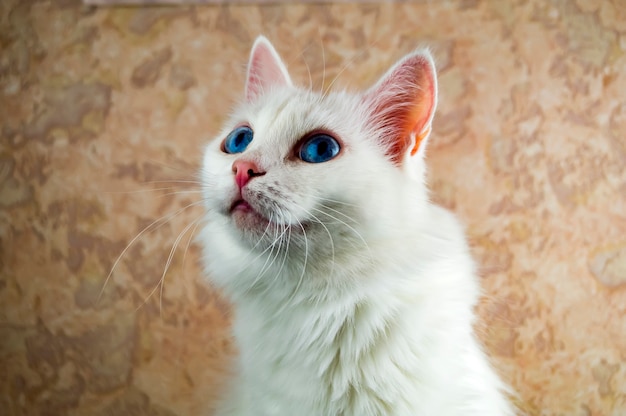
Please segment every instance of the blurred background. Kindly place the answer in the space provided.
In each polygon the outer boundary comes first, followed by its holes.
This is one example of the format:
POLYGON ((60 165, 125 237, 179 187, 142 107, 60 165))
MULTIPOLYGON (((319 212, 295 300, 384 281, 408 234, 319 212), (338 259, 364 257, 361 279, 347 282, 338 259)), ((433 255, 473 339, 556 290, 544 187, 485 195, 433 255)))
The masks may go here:
POLYGON ((266 34, 284 58, 295 81, 318 89, 331 85, 356 89, 368 87, 397 59, 419 45, 429 45, 437 58, 441 95, 428 154, 433 199, 457 213, 466 224, 485 290, 477 329, 498 370, 519 394, 517 405, 528 415, 625 415, 626 406, 626 4, 621 0, 471 0, 299 5, 272 3, 243 5, 94 6, 75 1, 2 0, 0 10, 0 415, 209 415, 231 357, 236 353, 229 339, 229 305, 202 278, 193 222, 202 215, 196 181, 202 149, 242 94, 248 52, 257 34, 266 34))

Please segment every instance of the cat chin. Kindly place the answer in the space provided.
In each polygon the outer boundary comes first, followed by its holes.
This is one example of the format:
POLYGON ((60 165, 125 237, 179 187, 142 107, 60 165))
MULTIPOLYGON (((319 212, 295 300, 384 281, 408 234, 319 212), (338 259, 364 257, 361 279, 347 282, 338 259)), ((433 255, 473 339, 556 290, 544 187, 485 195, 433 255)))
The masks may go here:
POLYGON ((256 234, 262 235, 269 228, 271 224, 269 220, 246 204, 242 204, 233 208, 230 214, 230 216, 236 228, 245 233, 256 234))
POLYGON ((298 232, 299 227, 293 227, 292 224, 276 222, 270 219, 246 203, 235 204, 228 214, 232 224, 242 235, 244 238, 253 241, 256 246, 262 240, 268 240, 269 243, 274 243, 279 236, 284 236, 288 232, 290 234, 298 232))

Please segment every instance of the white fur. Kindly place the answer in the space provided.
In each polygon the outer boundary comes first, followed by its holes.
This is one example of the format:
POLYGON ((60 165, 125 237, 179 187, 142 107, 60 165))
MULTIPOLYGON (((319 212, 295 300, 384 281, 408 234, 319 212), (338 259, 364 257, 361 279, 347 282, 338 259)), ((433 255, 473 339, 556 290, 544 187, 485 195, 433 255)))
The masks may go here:
POLYGON ((208 276, 234 303, 233 330, 239 354, 234 378, 217 414, 225 416, 416 415, 513 415, 502 393, 504 387, 495 375, 472 332, 473 307, 480 292, 463 231, 452 214, 429 203, 423 179, 423 151, 409 162, 418 165, 409 172, 389 162, 377 132, 370 126, 368 110, 359 94, 333 93, 324 96, 292 86, 290 82, 267 87, 265 93, 241 104, 217 139, 207 146, 202 173, 205 187, 206 223, 201 236, 208 276), (239 230, 227 212, 237 190, 231 165, 240 156, 254 161, 266 174, 252 179, 247 186, 256 208, 275 222, 262 232, 239 230), (342 152, 337 158, 321 164, 305 163, 294 157, 294 147, 300 138, 317 128, 332 132, 343 142, 342 152), (220 142, 234 127, 246 122, 254 131, 254 140, 243 154, 223 154, 220 142))

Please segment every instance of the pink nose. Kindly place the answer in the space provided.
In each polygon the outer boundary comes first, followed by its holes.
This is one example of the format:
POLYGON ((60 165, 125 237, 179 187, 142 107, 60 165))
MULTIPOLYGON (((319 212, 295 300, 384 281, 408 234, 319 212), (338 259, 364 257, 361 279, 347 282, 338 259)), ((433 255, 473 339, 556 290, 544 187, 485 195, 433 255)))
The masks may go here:
POLYGON ((235 174, 235 180, 239 188, 242 189, 252 178, 257 176, 261 176, 266 173, 261 171, 254 162, 246 160, 236 160, 232 166, 232 170, 235 174))

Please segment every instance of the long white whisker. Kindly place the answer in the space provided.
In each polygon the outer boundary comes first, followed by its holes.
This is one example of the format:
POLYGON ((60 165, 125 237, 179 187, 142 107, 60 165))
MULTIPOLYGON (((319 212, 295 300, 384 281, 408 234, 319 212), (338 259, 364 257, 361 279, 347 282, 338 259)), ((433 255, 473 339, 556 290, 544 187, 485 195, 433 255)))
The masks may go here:
POLYGON ((274 280, 275 281, 278 277, 282 271, 285 265, 288 255, 290 245, 291 235, 291 226, 289 225, 285 225, 282 227, 284 227, 283 231, 288 230, 287 240, 286 240, 285 244, 285 248, 282 262, 278 272, 274 280))
POLYGON ((316 196, 317 199, 335 204, 340 205, 351 207, 356 207, 359 205, 350 203, 347 202, 329 198, 318 196, 316 196))
POLYGON ((150 161, 155 164, 166 168, 169 169, 180 172, 187 172, 187 169, 185 169, 178 167, 173 166, 161 161, 151 158, 147 158, 148 161, 150 161))
POLYGON ((196 220, 187 225, 179 235, 172 246, 165 265, 164 270, 159 281, 152 290, 147 296, 142 304, 137 307, 135 311, 139 310, 139 309, 145 305, 156 290, 156 289, 160 287, 160 291, 159 308, 160 313, 162 316, 162 309, 163 293, 164 283, 165 277, 170 266, 176 249, 178 246, 182 238, 191 227, 196 224, 198 218, 196 220))
POLYGON ((200 219, 204 216, 200 216, 194 220, 195 224, 194 228, 192 230, 188 240, 183 254, 183 258, 181 264, 181 270, 185 271, 184 270, 184 267, 186 256, 192 241, 193 241, 193 237, 197 228, 200 224, 200 219))
MULTIPOLYGON (((284 268, 288 256, 290 240, 291 240, 291 226, 288 221, 287 225, 286 223, 281 222, 282 231, 281 235, 281 239, 279 243, 279 248, 278 252, 280 253, 284 242, 284 251, 282 261, 278 271, 277 271, 271 284, 267 285, 266 291, 270 289, 275 283, 278 279, 281 273, 284 268), (282 237, 288 230, 287 239, 282 237)), ((284 218, 285 216, 281 209, 280 212, 280 218, 284 218)), ((291 217, 291 215, 288 216, 291 217)))
POLYGON ((285 302, 285 306, 289 305, 295 297, 303 281, 306 270, 308 259, 308 240, 305 229, 302 223, 297 219, 296 220, 302 231, 304 236, 305 248, 305 255, 301 274, 297 285, 289 299, 285 302))
MULTIPOLYGON (((257 241, 253 247, 250 251, 251 254, 255 248, 261 243, 266 235, 269 237, 268 230, 272 228, 272 224, 274 224, 274 214, 270 212, 270 218, 269 216, 268 222, 264 231, 260 238, 257 241)), ((268 250, 269 247, 266 247, 253 261, 257 259, 268 250)), ((272 237, 273 242, 276 237, 276 232, 274 232, 274 237, 272 237)))
MULTIPOLYGON (((281 235, 278 240, 278 245, 275 256, 272 260, 271 266, 272 265, 273 265, 275 261, 279 256, 283 247, 284 238, 282 238, 286 229, 285 225, 281 223, 281 235)), ((283 261, 280 268, 279 269, 272 280, 271 284, 266 285, 266 287, 265 291, 270 290, 271 288, 278 278, 280 273, 282 270, 282 265, 284 265, 284 255, 283 257, 283 261)))
POLYGON ((350 221, 356 225, 357 225, 361 224, 356 220, 350 216, 342 212, 332 208, 326 205, 322 204, 320 204, 320 206, 327 210, 335 213, 345 218, 345 219, 350 221))
MULTIPOLYGON (((312 90, 313 86, 312 76, 308 62, 304 59, 303 60, 304 62, 306 67, 309 79, 309 90, 312 90)), ((302 54, 303 58, 304 58, 304 54, 303 56, 302 54)))
MULTIPOLYGON (((110 194, 128 194, 143 193, 150 192, 167 191, 172 190, 178 188, 171 186, 173 187, 162 187, 158 188, 144 189, 128 191, 103 191, 103 193, 110 194)), ((185 193, 198 193, 202 191, 197 190, 180 190, 176 192, 185 193)))
POLYGON ((369 246, 366 241, 358 231, 350 225, 336 217, 328 213, 323 211, 316 208, 311 208, 314 210, 318 212, 323 215, 325 215, 329 217, 342 224, 356 235, 367 249, 369 253, 371 258, 373 257, 369 246))
POLYGON ((203 192, 199 190, 189 190, 185 191, 177 190, 179 191, 169 192, 159 196, 160 197, 166 197, 176 195, 181 195, 198 194, 202 194, 203 192))
POLYGON ((278 255, 280 248, 282 244, 282 238, 287 230, 283 228, 283 230, 279 235, 278 230, 275 230, 274 238, 272 242, 257 258, 258 258, 263 254, 270 248, 270 252, 266 260, 259 273, 251 285, 250 289, 254 288, 259 281, 264 276, 274 263, 278 255), (276 251, 276 255, 273 257, 274 251, 275 246, 276 248, 276 243, 279 243, 279 246, 276 251))
MULTIPOLYGON (((251 255, 261 242, 264 238, 267 233, 267 232, 271 226, 272 222, 271 221, 271 214, 270 216, 270 220, 269 220, 267 225, 264 230, 263 234, 261 236, 257 241, 253 247, 249 250, 249 255, 251 255)), ((245 258, 242 260, 246 260, 246 258, 245 258)))
MULTIPOLYGON (((260 270, 258 275, 251 287, 255 286, 263 275, 268 271, 272 264, 274 260, 270 261, 274 252, 275 245, 278 240, 278 230, 274 229, 274 235, 272 243, 270 245, 270 250, 264 263, 260 270)), ((273 216, 273 213, 270 217, 270 223, 273 216)))
MULTIPOLYGON (((325 79, 326 67, 325 48, 324 44, 323 37, 320 31, 320 29, 318 26, 318 34, 320 37, 320 42, 322 47, 323 67, 323 71, 322 82, 320 88, 320 92, 322 92, 324 88, 325 79)), ((322 94, 323 97, 326 94, 322 94)))
POLYGON ((183 180, 173 179, 171 180, 166 180, 150 181, 140 182, 140 184, 148 185, 153 184, 191 184, 203 186, 204 182, 200 180, 183 180))
MULTIPOLYGON (((348 69, 350 65, 352 65, 361 54, 365 53, 365 50, 362 50, 352 56, 342 67, 331 82, 321 96, 325 97, 329 94, 332 87, 336 81, 337 81, 344 71, 348 69)), ((370 47, 377 43, 380 37, 373 42, 368 46, 370 47)))
MULTIPOLYGON (((197 227, 200 216, 183 229, 175 241, 173 245, 169 255, 162 275, 160 281, 160 285, 159 308, 160 313, 162 316, 163 304, 163 296, 165 277, 170 267, 172 259, 176 249, 179 245, 182 238, 193 225, 195 230, 196 226, 197 227)), ((145 299, 147 301, 149 297, 145 299)))
POLYGON ((194 206, 199 205, 203 202, 202 201, 198 201, 187 205, 177 210, 173 213, 166 216, 160 218, 154 221, 146 227, 134 237, 117 258, 112 267, 104 282, 97 299, 96 304, 100 301, 106 287, 114 271, 121 260, 126 253, 135 242, 144 234, 149 231, 158 228, 187 209, 194 206), (154 224, 158 224, 156 228, 154 224))
MULTIPOLYGON (((331 233, 327 226, 316 216, 310 211, 299 205, 294 203, 297 206, 308 214, 313 220, 321 225, 325 230, 329 237, 331 248, 332 257, 331 260, 331 269, 329 277, 333 275, 335 262, 335 246, 333 238, 331 233)), ((314 208, 316 211, 320 211, 314 208)), ((306 234, 305 237, 306 239, 306 234)))
POLYGON ((259 238, 253 247, 249 250, 247 255, 241 260, 245 265, 240 269, 243 271, 249 267, 267 251, 271 247, 266 247, 261 253, 257 254, 257 256, 252 259, 248 260, 252 255, 254 251, 259 245, 262 242, 271 226, 272 222, 271 221, 272 216, 271 214, 267 225, 264 230, 263 234, 259 238), (247 260, 247 265, 246 263, 247 260))

